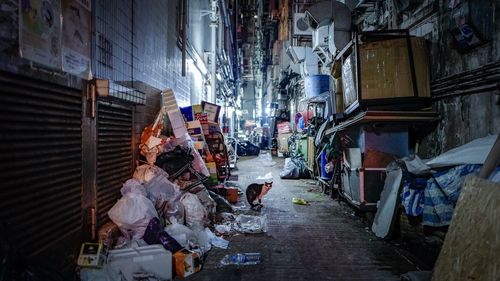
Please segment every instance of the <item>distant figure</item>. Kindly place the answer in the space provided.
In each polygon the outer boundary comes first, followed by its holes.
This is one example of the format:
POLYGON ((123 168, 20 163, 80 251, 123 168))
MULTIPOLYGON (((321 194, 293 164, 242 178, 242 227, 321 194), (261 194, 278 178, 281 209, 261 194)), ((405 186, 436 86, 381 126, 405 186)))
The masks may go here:
POLYGON ((249 203, 252 209, 257 210, 258 210, 263 207, 262 200, 262 199, 268 192, 272 187, 273 182, 273 178, 269 172, 263 179, 264 179, 264 183, 263 184, 255 183, 249 185, 246 190, 246 196, 249 203), (255 203, 256 200, 259 203, 255 203))

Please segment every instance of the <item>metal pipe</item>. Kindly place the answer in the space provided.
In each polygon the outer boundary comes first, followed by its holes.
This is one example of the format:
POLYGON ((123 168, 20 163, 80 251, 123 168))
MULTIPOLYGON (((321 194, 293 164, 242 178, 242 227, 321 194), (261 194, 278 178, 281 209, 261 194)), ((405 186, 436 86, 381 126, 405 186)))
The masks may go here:
POLYGON ((182 0, 182 65, 181 74, 184 78, 186 75, 186 28, 187 24, 186 22, 187 18, 186 15, 187 1, 189 0, 182 0))
POLYGON ((212 51, 211 74, 211 78, 212 82, 211 89, 211 93, 210 102, 215 103, 216 99, 216 87, 217 83, 216 76, 216 43, 217 36, 216 29, 218 25, 217 20, 218 22, 217 9, 217 0, 212 0, 211 2, 211 6, 212 10, 210 26, 211 28, 211 47, 212 51))

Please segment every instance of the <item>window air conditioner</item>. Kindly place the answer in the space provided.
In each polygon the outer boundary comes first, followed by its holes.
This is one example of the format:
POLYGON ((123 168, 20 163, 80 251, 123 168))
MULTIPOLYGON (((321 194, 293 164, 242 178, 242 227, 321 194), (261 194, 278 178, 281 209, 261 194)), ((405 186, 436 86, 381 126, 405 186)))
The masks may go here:
POLYGON ((294 24, 293 29, 293 35, 296 36, 311 36, 312 34, 312 30, 308 24, 304 19, 305 17, 305 13, 295 13, 293 16, 293 20, 294 24))

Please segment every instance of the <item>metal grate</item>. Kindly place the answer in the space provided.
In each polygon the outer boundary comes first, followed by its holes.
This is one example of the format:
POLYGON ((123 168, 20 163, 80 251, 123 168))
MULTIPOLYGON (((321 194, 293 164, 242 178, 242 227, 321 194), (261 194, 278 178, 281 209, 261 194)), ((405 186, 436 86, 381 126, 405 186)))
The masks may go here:
POLYGON ((110 0, 108 1, 95 1, 93 12, 94 28, 93 37, 94 46, 93 59, 93 64, 94 76, 97 78, 110 80, 110 96, 114 98, 137 104, 145 104, 145 94, 132 87, 135 81, 133 67, 133 0, 127 0, 120 1, 116 0, 110 0))
POLYGON ((80 91, 39 81, 0 72, 0 199, 0 220, 6 227, 8 237, 15 248, 26 254, 36 254, 54 245, 68 235, 80 230, 81 224, 81 192, 82 142, 81 121, 82 95, 80 91))
POLYGON ((133 115, 132 107, 123 106, 98 102, 97 130, 98 137, 97 148, 97 221, 98 227, 102 226, 108 219, 107 212, 116 202, 121 197, 120 190, 123 183, 132 176, 133 163, 132 152, 132 143, 133 115))
POLYGON ((99 34, 97 42, 98 42, 97 46, 98 50, 98 63, 103 66, 108 68, 111 69, 113 68, 113 46, 109 40, 105 38, 102 34, 99 34))

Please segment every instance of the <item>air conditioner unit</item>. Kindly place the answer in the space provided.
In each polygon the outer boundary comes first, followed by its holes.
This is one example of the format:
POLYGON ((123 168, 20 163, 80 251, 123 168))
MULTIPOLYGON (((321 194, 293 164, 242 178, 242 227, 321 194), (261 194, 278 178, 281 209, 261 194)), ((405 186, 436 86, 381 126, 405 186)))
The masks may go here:
POLYGON ((293 35, 296 36, 311 36, 312 34, 312 30, 305 20, 304 21, 305 15, 305 13, 295 13, 293 16, 294 25, 293 28, 293 35))

